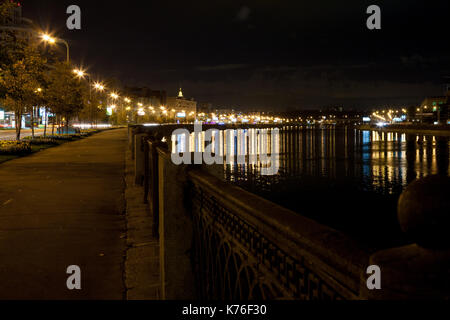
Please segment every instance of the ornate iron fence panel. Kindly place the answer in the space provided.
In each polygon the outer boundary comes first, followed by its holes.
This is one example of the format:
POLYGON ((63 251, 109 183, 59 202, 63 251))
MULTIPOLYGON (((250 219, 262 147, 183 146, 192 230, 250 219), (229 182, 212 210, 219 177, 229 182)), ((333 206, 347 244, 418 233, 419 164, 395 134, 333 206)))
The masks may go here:
POLYGON ((356 299, 358 294, 341 285, 324 273, 312 268, 312 263, 303 257, 297 258, 286 252, 275 243, 264 236, 258 228, 243 219, 224 205, 215 196, 199 183, 193 182, 191 190, 192 207, 194 230, 193 263, 199 289, 200 297, 205 300, 270 300, 274 299, 329 300, 356 299))

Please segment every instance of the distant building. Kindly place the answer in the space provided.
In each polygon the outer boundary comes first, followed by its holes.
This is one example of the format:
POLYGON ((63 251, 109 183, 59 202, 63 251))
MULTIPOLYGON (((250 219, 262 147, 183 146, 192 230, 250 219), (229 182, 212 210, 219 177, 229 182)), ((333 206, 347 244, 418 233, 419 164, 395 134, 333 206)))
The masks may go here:
POLYGON ((16 3, 14 7, 10 11, 8 15, 0 21, 0 42, 5 40, 8 36, 9 37, 13 36, 23 40, 38 40, 38 35, 33 27, 33 23, 31 20, 27 19, 22 16, 22 7, 20 3, 16 3))
POLYGON ((215 109, 214 112, 216 115, 228 115, 235 114, 237 111, 235 109, 225 108, 221 108, 219 109, 215 109))
POLYGON ((203 103, 198 103, 197 108, 197 113, 201 113, 210 114, 212 111, 212 105, 213 104, 209 103, 201 102, 203 103))
POLYGON ((448 104, 450 103, 448 94, 445 96, 441 96, 429 97, 425 98, 421 105, 417 110, 415 117, 419 122, 424 123, 433 123, 446 124, 449 118, 448 112, 449 112, 448 104))
POLYGON ((170 117, 174 116, 175 120, 184 121, 192 121, 196 119, 197 111, 197 102, 193 99, 186 99, 183 94, 181 87, 179 93, 177 97, 168 97, 166 107, 168 111, 170 117))
POLYGON ((160 108, 162 106, 166 105, 167 101, 167 94, 165 91, 153 90, 147 87, 125 87, 124 91, 126 95, 132 98, 137 100, 143 104, 156 108, 160 108))
MULTIPOLYGON (((9 10, 8 14, 0 19, 0 46, 4 44, 1 43, 7 40, 17 39, 29 41, 37 40, 37 34, 34 30, 32 21, 22 17, 22 8, 19 3, 15 3, 13 8, 9 10)), ((0 128, 4 127, 9 128, 15 127, 15 121, 16 121, 14 112, 7 111, 7 108, 0 103, 0 128)), ((22 127, 25 127, 26 122, 25 121, 27 115, 23 115, 22 122, 22 127)))

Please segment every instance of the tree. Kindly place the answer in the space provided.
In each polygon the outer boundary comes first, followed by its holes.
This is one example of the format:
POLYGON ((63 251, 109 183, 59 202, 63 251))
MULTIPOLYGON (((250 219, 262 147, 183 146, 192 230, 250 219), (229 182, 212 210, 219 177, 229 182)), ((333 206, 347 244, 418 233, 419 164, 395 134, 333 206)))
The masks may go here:
POLYGON ((14 112, 15 116, 16 138, 20 140, 22 125, 22 117, 28 110, 32 109, 34 104, 38 98, 36 91, 40 86, 39 80, 42 79, 45 62, 35 46, 29 43, 25 40, 21 40, 13 37, 13 40, 4 41, 2 47, 2 59, 0 69, 0 85, 3 96, 4 103, 6 108, 14 112))
POLYGON ((89 123, 93 126, 97 124, 99 121, 103 121, 106 115, 104 107, 103 102, 106 98, 102 97, 102 93, 93 92, 89 95, 89 89, 85 88, 83 91, 84 101, 84 106, 79 115, 79 119, 85 123, 89 123))
MULTIPOLYGON (((15 116, 16 138, 20 140, 22 117, 28 110, 32 110, 35 102, 39 99, 37 92, 42 79, 46 61, 40 54, 34 43, 29 39, 18 38, 14 31, 7 29, 0 29, 0 98, 8 109, 14 112, 15 116)), ((11 21, 13 7, 19 5, 11 1, 4 0, 0 2, 0 24, 4 24, 8 25, 11 21)))
POLYGON ((56 114, 58 118, 58 124, 65 123, 67 130, 71 119, 75 116, 82 110, 84 105, 82 83, 74 77, 72 69, 68 63, 64 62, 57 62, 54 67, 48 72, 46 80, 48 85, 45 96, 46 96, 46 102, 52 113, 56 114))
POLYGON ((11 10, 18 5, 9 0, 3 0, 1 1, 0 2, 0 24, 8 24, 11 16, 10 14, 11 10))

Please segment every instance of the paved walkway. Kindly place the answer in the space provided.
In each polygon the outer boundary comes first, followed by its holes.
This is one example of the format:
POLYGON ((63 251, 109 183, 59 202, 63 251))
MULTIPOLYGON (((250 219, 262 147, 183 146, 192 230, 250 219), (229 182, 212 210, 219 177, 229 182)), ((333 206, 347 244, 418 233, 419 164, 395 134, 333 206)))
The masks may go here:
POLYGON ((126 244, 126 224, 124 212, 124 178, 126 139, 126 130, 115 130, 101 133, 85 139, 43 151, 34 155, 0 164, 0 299, 122 299, 126 296, 123 279, 126 244), (82 273, 82 291, 69 291, 66 286, 67 275, 66 270, 69 265, 79 265, 82 273))

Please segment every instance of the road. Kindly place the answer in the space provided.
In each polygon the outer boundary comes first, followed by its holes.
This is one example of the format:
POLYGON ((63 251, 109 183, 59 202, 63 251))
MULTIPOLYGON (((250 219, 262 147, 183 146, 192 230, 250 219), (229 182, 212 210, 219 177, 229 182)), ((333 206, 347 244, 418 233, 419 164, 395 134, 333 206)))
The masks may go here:
MULTIPOLYGON (((15 130, 0 130, 0 140, 15 140, 16 136, 16 134, 15 130)), ((21 135, 22 138, 33 135, 32 134, 32 130, 22 130, 21 135)), ((43 135, 44 131, 43 129, 35 129, 35 135, 38 136, 43 135)))
POLYGON ((0 164, 0 299, 89 300, 120 300, 125 297, 124 272, 124 257, 126 250, 126 228, 124 190, 124 178, 126 139, 126 130, 121 129, 103 132, 88 138, 42 151, 33 155, 0 164), (68 277, 67 268, 73 265, 79 266, 81 270, 81 290, 69 290, 66 285, 68 277))

